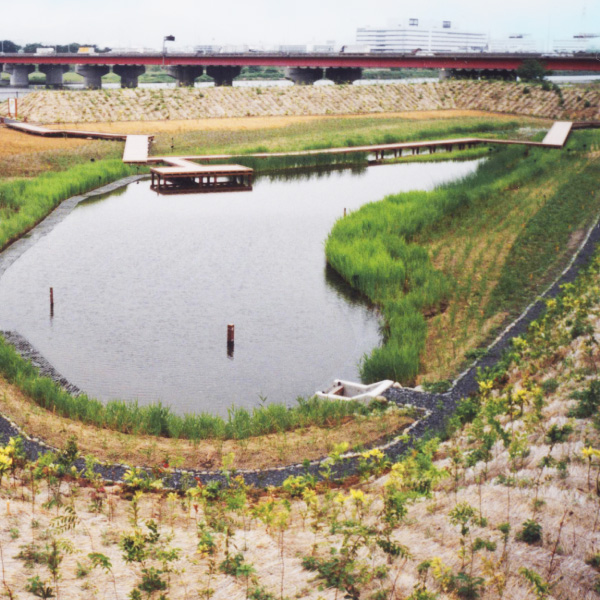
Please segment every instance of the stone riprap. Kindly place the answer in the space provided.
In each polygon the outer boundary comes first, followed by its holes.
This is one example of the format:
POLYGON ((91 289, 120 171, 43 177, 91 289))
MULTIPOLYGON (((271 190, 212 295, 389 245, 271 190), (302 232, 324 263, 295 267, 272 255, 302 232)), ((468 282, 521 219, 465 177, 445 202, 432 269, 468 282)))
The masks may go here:
MULTIPOLYGON (((77 123, 131 121, 177 120, 209 118, 365 114, 425 110, 464 109, 510 113, 563 120, 600 120, 600 87, 576 85, 561 88, 561 95, 552 90, 544 91, 541 87, 522 83, 469 81, 448 81, 436 83, 415 83, 327 86, 257 87, 224 87, 161 89, 129 89, 86 91, 41 91, 28 94, 19 100, 19 115, 31 121, 42 123, 77 123)), ((0 104, 0 115, 7 115, 7 102, 0 104)))

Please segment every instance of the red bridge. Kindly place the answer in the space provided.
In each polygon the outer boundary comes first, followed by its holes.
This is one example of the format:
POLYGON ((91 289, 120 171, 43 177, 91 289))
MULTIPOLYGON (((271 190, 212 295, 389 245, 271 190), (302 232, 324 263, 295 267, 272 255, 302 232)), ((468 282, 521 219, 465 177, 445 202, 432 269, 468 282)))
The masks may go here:
POLYGON ((86 54, 0 54, 0 63, 11 75, 11 85, 18 86, 28 85, 28 75, 37 68, 47 76, 46 84, 50 87, 59 87, 62 83, 62 74, 74 64, 76 72, 83 76, 86 86, 92 88, 101 87, 101 77, 111 69, 122 78, 122 87, 136 87, 139 75, 145 72, 145 65, 163 65, 180 85, 193 85, 195 79, 205 72, 219 85, 229 85, 245 66, 274 66, 286 68, 286 77, 299 84, 310 84, 324 77, 338 83, 350 83, 360 78, 364 68, 394 68, 439 69, 442 76, 452 76, 474 78, 481 76, 492 78, 515 79, 515 70, 527 60, 538 60, 549 70, 582 71, 600 71, 600 54, 561 55, 468 53, 462 54, 405 54, 377 53, 295 54, 251 52, 242 54, 174 54, 108 53, 86 54))

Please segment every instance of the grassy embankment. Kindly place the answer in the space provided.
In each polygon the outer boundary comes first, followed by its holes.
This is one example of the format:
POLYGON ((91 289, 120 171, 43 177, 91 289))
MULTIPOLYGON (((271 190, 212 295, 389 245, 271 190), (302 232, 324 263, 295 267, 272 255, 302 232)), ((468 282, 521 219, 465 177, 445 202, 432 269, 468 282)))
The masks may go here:
POLYGON ((325 248, 328 260, 349 282, 381 307, 385 321, 385 344, 363 360, 362 372, 364 380, 371 381, 389 377, 405 382, 414 382, 420 372, 423 379, 444 379, 455 373, 462 362, 510 314, 521 308, 565 259, 598 211, 594 195, 600 169, 599 160, 587 154, 600 138, 596 132, 580 132, 573 135, 566 151, 514 148, 498 151, 472 176, 429 193, 417 192, 396 195, 366 206, 336 223, 325 248))

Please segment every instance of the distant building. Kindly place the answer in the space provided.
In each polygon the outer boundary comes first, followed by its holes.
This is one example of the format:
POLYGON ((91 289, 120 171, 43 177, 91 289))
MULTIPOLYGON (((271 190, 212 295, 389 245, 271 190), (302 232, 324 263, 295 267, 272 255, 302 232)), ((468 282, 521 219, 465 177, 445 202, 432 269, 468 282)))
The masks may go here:
POLYGON ((196 45, 198 46, 194 46, 194 52, 198 53, 209 54, 219 53, 221 49, 221 45, 196 45))
POLYGON ((410 18, 394 21, 386 27, 367 27, 357 28, 356 43, 367 45, 372 52, 381 52, 409 53, 418 50, 424 52, 482 52, 487 50, 488 44, 488 38, 487 34, 461 30, 454 22, 448 20, 438 21, 415 18, 410 18))
POLYGON ((552 47, 552 52, 557 53, 569 53, 600 51, 600 34, 582 33, 566 39, 558 40, 553 40, 552 47))
POLYGON ((540 44, 528 34, 512 34, 504 38, 490 39, 488 51, 496 53, 533 53, 540 52, 541 48, 541 44, 540 44))
POLYGON ((287 45, 279 45, 276 50, 279 52, 291 54, 302 54, 307 52, 307 45, 297 45, 289 44, 287 45))
POLYGON ((324 44, 316 44, 312 46, 312 52, 317 53, 331 53, 335 52, 335 41, 331 41, 324 44))

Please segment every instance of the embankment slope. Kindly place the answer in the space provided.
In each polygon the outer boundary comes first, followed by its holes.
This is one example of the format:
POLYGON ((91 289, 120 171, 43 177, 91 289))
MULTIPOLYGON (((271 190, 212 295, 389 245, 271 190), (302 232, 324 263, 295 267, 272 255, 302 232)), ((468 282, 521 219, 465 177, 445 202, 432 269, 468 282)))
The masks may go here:
MULTIPOLYGON (((562 88, 561 93, 542 90, 540 86, 503 82, 451 81, 436 83, 370 85, 364 86, 320 86, 260 88, 232 87, 177 89, 146 89, 83 91, 43 91, 30 93, 20 101, 19 114, 31 121, 43 123, 87 123, 94 122, 176 120, 211 118, 361 114, 369 114, 423 110, 464 109, 511 113, 556 119, 585 120, 600 119, 600 86, 575 86, 562 88)), ((0 114, 6 114, 6 103, 0 106, 0 114)))

